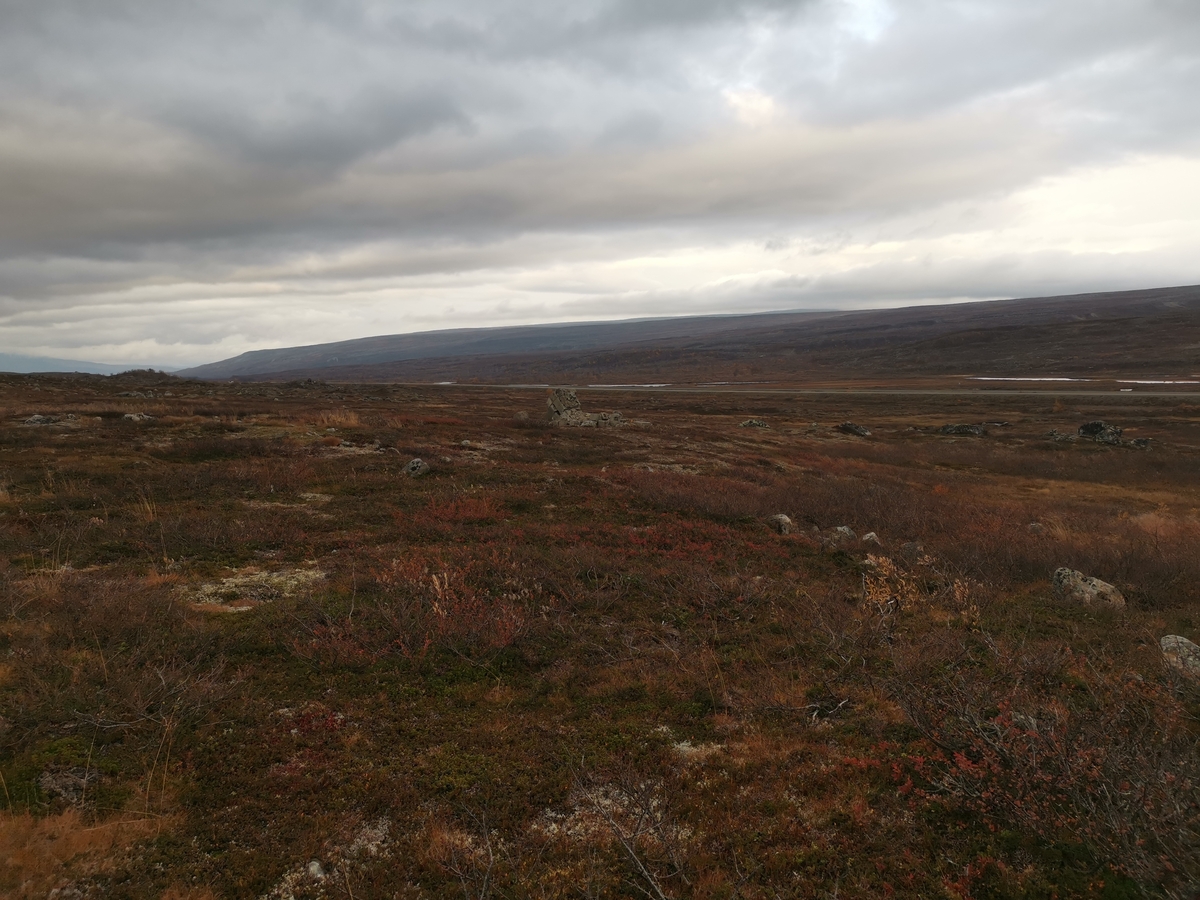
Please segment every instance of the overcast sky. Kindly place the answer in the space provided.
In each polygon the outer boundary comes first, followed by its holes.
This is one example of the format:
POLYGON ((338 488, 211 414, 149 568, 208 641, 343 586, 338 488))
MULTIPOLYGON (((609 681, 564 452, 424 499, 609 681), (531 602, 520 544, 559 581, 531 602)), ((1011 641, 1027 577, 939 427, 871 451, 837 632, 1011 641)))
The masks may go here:
POLYGON ((252 349, 438 328, 695 313, 872 306, 1200 283, 1200 3, 1195 0, 330 0, 0 0, 0 351, 174 366, 211 361, 252 349))

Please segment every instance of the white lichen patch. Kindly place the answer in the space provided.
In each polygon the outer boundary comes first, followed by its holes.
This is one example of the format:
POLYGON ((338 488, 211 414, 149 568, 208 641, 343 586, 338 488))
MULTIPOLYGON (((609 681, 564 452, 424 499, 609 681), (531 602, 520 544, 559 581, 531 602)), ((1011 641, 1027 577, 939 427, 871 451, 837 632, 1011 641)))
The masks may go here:
POLYGON ((325 861, 315 860, 297 864, 287 871, 271 889, 260 896, 259 900, 296 900, 297 890, 307 897, 346 897, 348 889, 347 871, 354 862, 367 858, 387 858, 390 854, 390 821, 385 817, 362 825, 344 846, 326 845, 325 861))
POLYGON ((714 755, 723 752, 725 748, 721 745, 713 743, 693 744, 689 741, 686 740, 673 744, 673 749, 685 763, 690 762, 702 762, 714 755))
POLYGON ((230 612, 245 611, 261 604, 275 601, 293 596, 303 589, 324 578, 326 574, 312 564, 301 568, 273 571, 259 571, 255 569, 245 569, 218 581, 185 586, 179 589, 182 596, 196 604, 230 612))
POLYGON ((591 845, 608 844, 615 841, 648 845, 678 845, 692 838, 692 831, 673 820, 661 798, 660 785, 642 783, 629 787, 607 784, 577 787, 570 796, 567 810, 546 809, 530 828, 547 838, 591 845))

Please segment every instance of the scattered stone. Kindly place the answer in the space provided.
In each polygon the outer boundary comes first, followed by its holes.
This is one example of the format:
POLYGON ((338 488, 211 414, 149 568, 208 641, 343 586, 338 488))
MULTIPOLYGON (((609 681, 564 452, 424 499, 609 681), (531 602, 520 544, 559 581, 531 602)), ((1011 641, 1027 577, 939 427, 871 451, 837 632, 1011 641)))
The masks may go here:
POLYGON ((1122 609, 1126 604, 1124 596, 1115 586, 1096 578, 1084 575, 1080 572, 1066 567, 1061 567, 1054 572, 1052 582, 1055 594, 1061 599, 1077 601, 1089 606, 1095 604, 1105 605, 1122 609))
POLYGON ((764 420, 757 418, 750 418, 740 423, 739 427, 747 428, 748 427, 765 429, 770 427, 764 420))
POLYGON ((147 394, 137 391, 125 391, 117 394, 116 396, 130 398, 145 398, 147 394))
POLYGON ((328 875, 320 862, 316 860, 311 860, 306 867, 306 874, 312 879, 318 881, 324 880, 328 875))
POLYGON ((23 424, 29 426, 34 426, 49 425, 57 423, 60 420, 56 417, 36 414, 25 419, 23 424))
POLYGON ((834 529, 834 534, 840 538, 851 541, 856 539, 857 536, 853 529, 849 526, 843 525, 844 526, 839 526, 834 529))
POLYGON ((867 437, 871 436, 870 430, 865 427, 852 422, 847 421, 837 426, 837 430, 845 434, 862 437, 867 437))
POLYGON ((153 421, 154 417, 144 413, 139 412, 137 413, 125 413, 122 419, 137 422, 142 422, 153 421))
POLYGON ((1066 434, 1059 432, 1055 429, 1053 429, 1045 435, 1047 438, 1057 442, 1075 442, 1078 438, 1078 436, 1073 434, 1066 434))
POLYGON ((945 435, 959 435, 982 436, 987 433, 983 426, 970 424, 946 424, 939 429, 939 433, 945 435))
POLYGON ((769 517, 766 521, 776 532, 782 535, 786 535, 791 533, 793 529, 793 522, 786 514, 777 514, 769 517))
POLYGON ((1178 635, 1166 635, 1160 639, 1160 647, 1166 663, 1172 668, 1187 676, 1194 678, 1200 678, 1200 646, 1188 639, 1178 635))
POLYGON ((561 387, 552 391, 548 399, 548 419, 551 424, 558 426, 583 427, 611 427, 625 425, 626 421, 621 413, 617 412, 593 414, 585 413, 575 392, 561 387))
POLYGON ((1136 438, 1126 443, 1127 445, 1137 449, 1149 449, 1152 440, 1148 438, 1136 438))
POLYGON ((411 477, 419 477, 427 474, 430 470, 430 466, 420 458, 413 458, 404 468, 404 473, 411 477))
POLYGON ((868 532, 861 538, 862 542, 868 544, 881 545, 881 542, 875 532, 868 532))

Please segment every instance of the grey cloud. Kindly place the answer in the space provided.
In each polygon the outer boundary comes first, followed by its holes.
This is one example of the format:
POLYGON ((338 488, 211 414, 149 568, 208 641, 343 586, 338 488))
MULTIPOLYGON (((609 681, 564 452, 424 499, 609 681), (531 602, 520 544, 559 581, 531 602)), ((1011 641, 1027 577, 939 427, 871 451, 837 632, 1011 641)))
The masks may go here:
MULTIPOLYGON (((306 0, 262 3, 111 0, 0 1, 0 344, 76 333, 108 348, 152 340, 172 348, 181 322, 195 347, 270 340, 269 320, 337 322, 339 305, 387 288, 391 312, 344 314, 347 329, 459 316, 463 291, 494 316, 572 315, 573 303, 617 296, 594 274, 608 262, 616 271, 643 258, 732 246, 830 245, 830 258, 856 245, 1010 227, 994 209, 1004 198, 1053 178, 1146 155, 1200 155, 1200 10, 1192 0, 968 0, 951 4, 927 0, 593 0, 567 4, 550 0, 306 0), (430 279, 419 313, 413 279, 430 279), (969 221, 973 206, 992 208, 982 223, 969 221), (103 308, 103 329, 82 325, 103 308)), ((846 272, 778 280, 730 269, 724 286, 630 292, 602 309, 652 314, 764 303, 851 303, 854 297, 993 296, 1043 284, 1094 286, 1096 271, 1113 280, 1154 277, 1154 255, 1081 253, 1054 257, 1061 278, 1031 261, 945 258, 934 267, 848 261, 846 272)), ((1157 260, 1163 273, 1187 274, 1176 256, 1157 260)))

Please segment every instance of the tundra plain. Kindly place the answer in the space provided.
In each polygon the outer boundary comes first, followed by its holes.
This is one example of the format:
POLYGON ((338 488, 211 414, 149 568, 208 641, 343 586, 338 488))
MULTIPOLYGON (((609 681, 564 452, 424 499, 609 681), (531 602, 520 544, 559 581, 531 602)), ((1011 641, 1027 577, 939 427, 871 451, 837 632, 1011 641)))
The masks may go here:
POLYGON ((375 384, 191 382, 144 371, 117 376, 0 376, 0 894, 25 898, 476 898, 1193 897, 1200 881, 1200 683, 1159 651, 1165 634, 1200 640, 1200 395, 1070 390, 861 393, 578 391, 586 411, 622 411, 624 428, 551 428, 544 390, 375 384), (1055 597, 1050 579, 1060 566, 1108 581, 1126 597, 1123 610, 1055 597), (1079 426, 1099 419, 1124 429, 1117 445, 1078 436, 1079 426), (982 424, 985 435, 941 434, 944 424, 982 424), (838 430, 848 420, 871 431, 866 438, 838 430), (405 474, 416 457, 429 471, 405 474))

